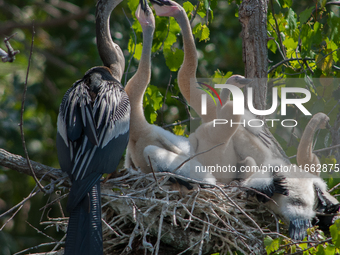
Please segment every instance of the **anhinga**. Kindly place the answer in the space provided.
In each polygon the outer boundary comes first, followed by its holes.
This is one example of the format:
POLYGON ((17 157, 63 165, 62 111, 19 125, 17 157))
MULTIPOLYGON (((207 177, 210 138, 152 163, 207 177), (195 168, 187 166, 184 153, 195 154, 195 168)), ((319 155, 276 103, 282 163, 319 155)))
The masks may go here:
POLYGON ((215 105, 213 101, 210 97, 207 97, 207 112, 211 113, 213 114, 202 115, 200 114, 201 104, 201 95, 205 93, 204 91, 197 89, 198 85, 196 82, 196 73, 198 62, 196 47, 189 20, 183 7, 177 3, 173 1, 169 0, 151 0, 157 15, 160 16, 169 16, 174 17, 180 26, 183 39, 184 53, 184 59, 182 64, 178 72, 177 81, 178 79, 178 85, 182 94, 187 101, 194 110, 199 114, 201 118, 203 123, 211 121, 214 119, 215 105))
POLYGON ((124 69, 124 59, 121 49, 112 41, 109 26, 109 18, 113 9, 121 0, 116 1, 100 0, 97 4, 96 22, 97 42, 98 50, 104 66, 94 67, 87 71, 82 79, 76 81, 63 97, 58 116, 57 148, 59 162, 62 170, 69 175, 72 185, 68 200, 67 209, 70 213, 64 254, 74 255, 87 254, 92 255, 103 254, 101 212, 100 179, 104 173, 112 173, 116 168, 127 145, 129 134, 130 104, 129 99, 120 82, 124 69))
MULTIPOLYGON (((314 165, 315 169, 319 166, 320 166, 320 162, 318 158, 313 152, 313 139, 314 135, 317 130, 326 128, 328 124, 329 120, 329 118, 326 114, 322 113, 316 113, 308 123, 304 131, 300 141, 299 144, 297 151, 297 161, 298 165, 303 167, 306 165, 310 168, 311 165, 314 165)), ((317 175, 319 175, 317 172, 313 172, 317 175)))
POLYGON ((339 210, 339 204, 338 200, 327 192, 327 184, 320 178, 311 173, 302 171, 296 165, 292 165, 290 173, 282 171, 277 173, 272 173, 268 171, 255 173, 243 182, 243 186, 249 188, 254 189, 266 195, 267 197, 253 191, 247 191, 252 195, 256 196, 257 200, 264 203, 270 209, 282 217, 289 225, 289 234, 292 239, 299 240, 303 240, 307 233, 306 230, 314 224, 324 231, 328 231, 329 226, 333 223, 335 215, 339 210))
MULTIPOLYGON (((135 15, 142 27, 143 33, 143 45, 141 58, 136 73, 128 82, 125 89, 130 99, 131 105, 130 136, 125 161, 125 167, 132 167, 139 168, 144 172, 150 172, 151 168, 149 158, 155 171, 172 171, 190 156, 190 144, 187 138, 176 135, 158 126, 149 124, 145 119, 143 105, 143 95, 150 81, 151 73, 151 54, 152 42, 155 25, 155 20, 152 11, 146 3, 144 8, 139 6, 135 15)), ((186 164, 175 173, 190 177, 190 164, 186 164)), ((213 183, 215 183, 212 175, 208 174, 213 183)))
MULTIPOLYGON (((191 32, 190 22, 182 6, 170 0, 151 0, 157 15, 164 16, 171 16, 176 19, 182 31, 184 51, 184 61, 178 73, 178 84, 181 92, 190 105, 202 119, 203 124, 207 124, 217 118, 216 111, 216 106, 211 98, 207 96, 207 115, 201 115, 201 94, 206 93, 199 89, 196 81, 197 55, 194 39, 191 32)), ((240 124, 236 130, 232 129, 226 128, 225 132, 233 132, 231 139, 224 147, 219 147, 218 151, 214 150, 215 153, 225 153, 222 155, 216 155, 224 159, 233 165, 236 162, 242 161, 249 157, 253 158, 259 166, 268 158, 282 159, 283 163, 290 164, 289 161, 280 147, 276 145, 274 138, 264 128, 252 127, 248 126, 248 121, 256 118, 255 116, 246 110, 244 115, 241 119, 241 123, 246 122, 245 126, 240 124), (237 158, 233 158, 233 155, 237 155, 237 158)), ((249 82, 250 80, 238 75, 234 75, 227 83, 238 86, 249 82)), ((207 137, 203 134, 196 134, 197 141, 207 141, 207 137)), ((209 159, 208 154, 199 158, 205 158, 209 159)), ((221 93, 222 98, 226 90, 224 89, 221 93)), ((192 145, 195 149, 195 144, 192 145)))

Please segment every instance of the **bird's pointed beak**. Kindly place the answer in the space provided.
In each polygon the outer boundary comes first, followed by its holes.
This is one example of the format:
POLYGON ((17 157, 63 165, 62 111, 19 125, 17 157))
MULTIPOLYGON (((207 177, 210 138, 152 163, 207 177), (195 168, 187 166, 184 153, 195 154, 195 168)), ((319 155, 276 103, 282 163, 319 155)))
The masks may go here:
POLYGON ((240 82, 238 83, 245 85, 250 84, 253 80, 254 79, 244 78, 237 81, 240 82))
POLYGON ((140 4, 141 8, 145 13, 148 7, 148 5, 147 0, 140 0, 140 4))
POLYGON ((151 0, 149 1, 153 4, 156 4, 160 6, 166 5, 169 6, 173 5, 170 3, 172 2, 170 2, 167 0, 151 0))

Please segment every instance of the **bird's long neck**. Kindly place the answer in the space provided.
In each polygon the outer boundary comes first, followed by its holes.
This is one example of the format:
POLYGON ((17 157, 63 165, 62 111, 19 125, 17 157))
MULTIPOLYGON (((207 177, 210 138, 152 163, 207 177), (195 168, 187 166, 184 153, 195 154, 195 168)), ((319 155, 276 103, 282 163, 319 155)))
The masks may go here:
POLYGON ((110 31, 110 26, 109 22, 111 13, 113 10, 122 0, 111 1, 109 0, 99 0, 97 4, 96 17, 96 30, 97 46, 99 54, 103 62, 104 66, 109 67, 112 73, 114 78, 120 81, 124 72, 125 65, 125 61, 123 53, 119 46, 113 42, 110 31))
POLYGON ((209 97, 207 97, 207 109, 208 115, 201 115, 201 95, 206 93, 196 87, 199 85, 196 82, 196 72, 198 63, 197 54, 194 38, 192 34, 190 23, 183 8, 181 11, 177 13, 174 17, 177 21, 181 29, 183 38, 184 52, 184 60, 182 65, 178 73, 178 83, 180 90, 182 94, 186 99, 190 105, 201 117, 203 122, 207 122, 212 120, 216 118, 216 111, 215 106, 213 100, 209 97))
MULTIPOLYGON (((144 28, 142 25, 143 31, 143 44, 142 53, 138 68, 136 72, 133 76, 128 82, 125 89, 130 99, 131 110, 130 127, 132 127, 137 126, 142 127, 142 125, 147 125, 148 123, 145 118, 144 114, 143 105, 143 99, 144 93, 150 81, 151 71, 151 53, 152 43, 154 28, 148 26, 144 28)), ((131 128, 130 129, 130 137, 134 136, 131 128)))
POLYGON ((320 128, 320 120, 316 118, 317 119, 313 118, 307 125, 304 131, 299 144, 297 154, 298 164, 303 164, 303 165, 308 163, 311 164, 318 164, 319 160, 315 154, 313 154, 313 140, 315 132, 320 128))

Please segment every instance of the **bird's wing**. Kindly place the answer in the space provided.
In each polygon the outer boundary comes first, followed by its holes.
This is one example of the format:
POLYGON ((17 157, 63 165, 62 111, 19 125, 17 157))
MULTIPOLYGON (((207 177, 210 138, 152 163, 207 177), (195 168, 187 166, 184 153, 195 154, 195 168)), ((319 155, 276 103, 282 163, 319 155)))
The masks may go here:
POLYGON ((115 81, 103 81, 111 84, 111 86, 102 86, 98 94, 93 106, 93 110, 96 127, 99 131, 98 135, 100 148, 104 148, 111 140, 116 138, 121 135, 127 134, 129 130, 130 112, 130 104, 129 99, 126 93, 122 87, 118 85, 115 81))
POLYGON ((268 199, 273 197, 274 193, 281 194, 286 196, 289 195, 289 191, 286 186, 286 181, 285 177, 281 176, 269 176, 262 178, 258 178, 251 176, 249 178, 245 180, 244 185, 244 186, 252 189, 254 190, 247 190, 247 193, 252 196, 256 196, 257 200, 260 202, 266 203, 270 200, 268 199), (259 193, 255 192, 255 190, 259 192, 261 193, 259 193), (265 196, 261 194, 265 194, 267 196, 265 196))
POLYGON ((66 170, 71 177, 72 181, 84 179, 88 175, 93 172, 100 174, 114 171, 125 149, 127 142, 129 127, 129 122, 130 106, 128 97, 122 87, 116 82, 112 80, 102 80, 102 83, 93 103, 91 100, 91 96, 84 81, 80 80, 66 93, 62 102, 58 119, 58 126, 59 136, 63 139, 59 139, 59 145, 64 141, 63 148, 58 148, 61 154, 67 154, 62 152, 65 148, 69 154, 59 158, 62 169, 64 164, 66 170))

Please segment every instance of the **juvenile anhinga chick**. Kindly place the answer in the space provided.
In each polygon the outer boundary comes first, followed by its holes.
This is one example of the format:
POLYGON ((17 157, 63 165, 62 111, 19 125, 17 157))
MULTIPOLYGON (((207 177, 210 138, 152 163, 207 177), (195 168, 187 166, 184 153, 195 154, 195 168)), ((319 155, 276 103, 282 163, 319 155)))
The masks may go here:
POLYGON ((67 209, 70 214, 64 254, 69 255, 98 255, 103 254, 101 211, 100 179, 104 173, 111 173, 116 169, 128 142, 129 133, 130 105, 128 97, 120 83, 121 76, 124 65, 121 61, 122 53, 119 47, 113 43, 109 29, 109 17, 113 9, 121 0, 111 1, 100 0, 97 5, 97 35, 98 49, 105 66, 95 67, 87 71, 82 79, 76 81, 63 97, 58 116, 58 129, 56 142, 59 162, 62 170, 69 175, 72 185, 68 200, 67 209))
MULTIPOLYGON (((136 13, 136 17, 140 23, 143 31, 143 45, 141 58, 135 75, 127 82, 126 91, 129 96, 131 103, 130 137, 125 160, 125 167, 132 167, 139 168, 144 172, 151 172, 150 160, 154 171, 171 171, 178 167, 180 164, 190 156, 190 145, 187 138, 175 135, 170 132, 159 127, 148 123, 144 116, 143 101, 144 93, 150 81, 151 71, 151 51, 153 34, 155 27, 155 20, 152 12, 147 4, 138 7, 136 13)), ((183 175, 191 173, 187 170, 190 166, 190 164, 186 164, 176 172, 183 175)), ((209 175, 214 183, 213 176, 209 175)))
POLYGON ((291 172, 285 172, 281 171, 277 173, 271 173, 267 171, 263 172, 259 172, 254 174, 243 182, 243 186, 254 189, 268 196, 266 197, 252 191, 248 191, 251 195, 255 195, 258 201, 264 203, 270 209, 281 216, 289 225, 289 234, 292 239, 299 240, 303 240, 307 233, 306 230, 312 226, 312 222, 318 225, 323 230, 328 230, 329 226, 333 223, 333 219, 339 208, 339 201, 328 193, 326 184, 321 178, 300 169, 296 166, 292 164, 291 172), (318 213, 325 214, 319 217, 318 213), (268 197, 273 199, 269 201, 268 197))
POLYGON ((178 85, 181 92, 192 108, 199 114, 202 119, 203 123, 211 121, 214 119, 214 115, 215 107, 213 100, 209 97, 207 97, 207 112, 213 112, 213 114, 204 115, 200 115, 201 103, 201 95, 205 93, 204 91, 197 89, 198 85, 196 79, 196 74, 198 62, 197 53, 194 37, 191 29, 190 22, 183 7, 179 4, 173 1, 169 0, 151 0, 157 15, 160 16, 169 16, 174 17, 180 26, 183 39, 184 55, 184 59, 182 64, 178 72, 177 81, 178 79, 178 85))
MULTIPOLYGON (((190 22, 183 8, 176 2, 169 0, 151 0, 157 15, 162 16, 171 16, 175 18, 182 30, 184 53, 184 61, 178 73, 178 84, 181 92, 190 105, 200 116, 203 123, 199 129, 189 137, 194 153, 202 152, 220 143, 224 142, 225 144, 216 149, 197 157, 198 161, 204 165, 215 165, 217 161, 222 164, 233 165, 250 157, 259 165, 269 157, 274 158, 280 157, 289 164, 273 141, 271 136, 261 127, 248 127, 248 121, 256 118, 247 110, 245 114, 239 121, 234 121, 239 117, 232 115, 232 106, 229 101, 229 92, 226 88, 221 91, 221 99, 224 99, 223 108, 228 102, 228 106, 223 110, 223 118, 230 121, 224 125, 219 125, 216 129, 212 120, 222 117, 218 116, 221 106, 216 107, 212 99, 207 96, 207 115, 200 115, 201 105, 201 94, 206 93, 199 89, 196 80, 197 58, 197 53, 194 39, 191 32, 190 22), (235 124, 231 127, 231 118, 234 122, 242 122, 239 124, 235 124), (229 109, 229 114, 226 109, 229 109), (245 122, 245 125, 240 124, 245 122)), ((228 84, 234 85, 240 88, 250 83, 251 80, 239 75, 233 75, 227 81, 228 84)), ((235 176, 231 174, 223 177, 224 181, 232 180, 235 176)), ((218 178, 223 176, 222 173, 218 178)))

